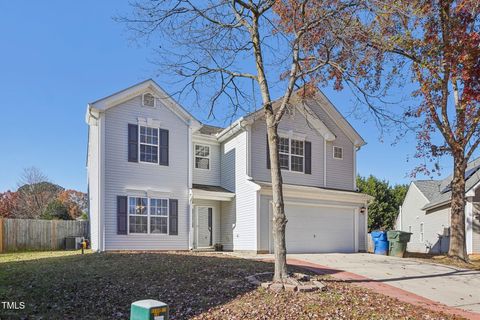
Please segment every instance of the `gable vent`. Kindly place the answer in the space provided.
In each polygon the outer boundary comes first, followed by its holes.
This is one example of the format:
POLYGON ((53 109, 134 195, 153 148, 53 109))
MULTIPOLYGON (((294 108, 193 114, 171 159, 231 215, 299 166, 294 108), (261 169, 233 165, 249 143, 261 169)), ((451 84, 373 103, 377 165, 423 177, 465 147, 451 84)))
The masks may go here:
POLYGON ((150 93, 144 93, 142 97, 142 105, 148 107, 155 107, 155 97, 150 93))

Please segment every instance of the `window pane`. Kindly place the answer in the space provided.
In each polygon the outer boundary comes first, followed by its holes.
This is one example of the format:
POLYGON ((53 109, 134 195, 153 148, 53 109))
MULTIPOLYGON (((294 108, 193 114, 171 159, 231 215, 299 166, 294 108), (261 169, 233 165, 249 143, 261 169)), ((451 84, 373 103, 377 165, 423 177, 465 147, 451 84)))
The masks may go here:
POLYGON ((340 147, 334 147, 334 156, 335 158, 339 158, 339 159, 343 158, 343 149, 340 147))
POLYGON ((292 171, 303 172, 303 162, 304 158, 303 157, 295 156, 292 155, 291 160, 291 169, 292 171))
POLYGON ((279 152, 282 153, 289 153, 289 140, 288 138, 284 138, 280 137, 279 140, 279 152))
POLYGON ((153 215, 168 216, 168 203, 167 199, 151 199, 150 202, 150 214, 153 215))
POLYGON ((130 233, 147 233, 147 225, 148 221, 146 216, 130 216, 129 219, 129 227, 130 233))
POLYGON ((293 140, 291 142, 291 153, 297 155, 304 155, 304 143, 303 141, 293 140))
POLYGON ((195 155, 198 156, 205 157, 209 157, 209 146, 197 145, 195 147, 195 155))
POLYGON ((279 154, 280 168, 283 169, 289 169, 289 156, 284 154, 279 154))
POLYGON ((153 233, 157 233, 166 234, 167 232, 168 218, 166 217, 151 217, 150 224, 150 232, 153 233))
POLYGON ((196 157, 195 160, 195 167, 201 169, 209 169, 209 159, 207 158, 196 157))
POLYGON ((158 161, 158 147, 148 145, 140 144, 140 161, 145 162, 157 163, 158 161))
POLYGON ((141 126, 143 127, 140 127, 140 143, 154 144, 157 145, 158 143, 158 128, 145 127, 141 126))

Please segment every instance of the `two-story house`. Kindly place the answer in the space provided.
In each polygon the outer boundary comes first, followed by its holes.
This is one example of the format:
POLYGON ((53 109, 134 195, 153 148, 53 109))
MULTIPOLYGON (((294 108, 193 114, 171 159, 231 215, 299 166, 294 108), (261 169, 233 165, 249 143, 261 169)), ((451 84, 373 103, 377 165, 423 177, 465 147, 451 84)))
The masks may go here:
MULTIPOLYGON (((273 251, 272 228, 272 194, 265 124, 261 110, 241 118, 225 128, 203 125, 173 99, 152 80, 148 80, 87 105, 86 118, 88 129, 88 188, 92 246, 95 251, 116 250, 182 250, 208 248, 222 243, 224 250, 267 252, 273 251)), ((285 207, 288 220, 286 233, 287 251, 292 252, 358 252, 366 249, 367 209, 368 196, 356 192, 356 153, 366 143, 323 94, 319 91, 315 97, 304 103, 300 103, 284 117, 279 127, 280 141, 280 158, 284 183, 285 207)))

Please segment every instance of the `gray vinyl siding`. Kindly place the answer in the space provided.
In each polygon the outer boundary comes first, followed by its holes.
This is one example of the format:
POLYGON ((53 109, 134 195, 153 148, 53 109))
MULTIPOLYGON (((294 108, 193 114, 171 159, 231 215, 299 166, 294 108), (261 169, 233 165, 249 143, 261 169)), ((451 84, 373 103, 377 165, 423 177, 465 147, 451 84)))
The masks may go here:
POLYGON ((156 108, 142 107, 140 96, 109 109, 105 113, 105 231, 105 250, 138 249, 158 250, 179 249, 188 249, 188 209, 188 126, 158 99, 156 108), (144 196, 151 192, 156 192, 156 197, 174 198, 178 200, 178 236, 141 234, 117 235, 116 200, 117 195, 144 196), (169 166, 146 163, 133 163, 127 161, 127 123, 136 124, 139 117, 144 118, 152 118, 160 121, 160 128, 169 130, 169 166))
MULTIPOLYGON (((287 131, 292 130, 293 132, 306 135, 306 141, 311 141, 312 157, 311 161, 312 167, 312 174, 306 174, 298 172, 293 172, 286 170, 282 170, 283 183, 309 186, 324 187, 323 180, 324 162, 323 151, 324 139, 316 130, 309 125, 305 118, 298 110, 293 117, 286 115, 280 123, 279 130, 287 131)), ((254 180, 269 182, 271 181, 271 174, 269 169, 267 169, 266 155, 267 141, 266 125, 263 118, 255 121, 251 127, 251 173, 254 180)))
POLYGON ((192 147, 193 153, 193 184, 200 184, 218 186, 220 185, 220 175, 221 171, 220 164, 220 146, 215 144, 211 144, 200 142, 194 142, 192 147), (206 145, 210 147, 210 170, 203 169, 199 169, 195 168, 195 144, 202 145, 206 145))
POLYGON ((396 226, 398 229, 408 232, 410 225, 412 234, 410 241, 407 246, 407 250, 411 252, 430 253, 436 253, 443 252, 448 249, 448 237, 443 238, 439 238, 438 234, 443 234, 443 229, 450 226, 450 207, 443 207, 426 213, 425 210, 420 209, 428 203, 427 200, 413 183, 411 183, 402 206, 402 210, 401 225, 396 226), (424 230, 424 238, 421 242, 420 225, 423 222, 424 230))
POLYGON ((354 145, 353 143, 344 132, 324 110, 318 102, 314 101, 307 102, 311 109, 315 112, 331 132, 336 136, 335 140, 326 144, 326 187, 339 189, 350 190, 354 190, 354 158, 355 156, 353 150, 354 145), (333 159, 333 146, 335 146, 343 148, 343 159, 333 159))
POLYGON ((248 134, 246 130, 238 133, 227 141, 223 143, 221 159, 222 167, 221 186, 237 194, 232 201, 222 203, 221 224, 222 242, 227 250, 248 250, 255 251, 257 247, 257 198, 256 185, 247 179, 247 142, 248 134))

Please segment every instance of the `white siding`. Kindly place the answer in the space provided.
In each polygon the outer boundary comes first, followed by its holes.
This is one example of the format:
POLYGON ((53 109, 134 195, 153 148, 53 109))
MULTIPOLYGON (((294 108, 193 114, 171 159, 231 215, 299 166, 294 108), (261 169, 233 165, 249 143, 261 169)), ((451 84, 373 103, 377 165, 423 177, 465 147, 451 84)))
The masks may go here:
POLYGON ((157 100, 157 108, 141 107, 141 96, 109 109, 105 113, 105 137, 106 141, 105 162, 105 250, 138 249, 163 250, 170 249, 188 249, 188 138, 188 126, 169 109, 163 105, 162 100, 157 100), (161 235, 117 235, 116 200, 117 195, 137 195, 145 196, 148 190, 153 191, 159 196, 178 199, 178 217, 179 223, 177 236, 161 235), (161 166, 157 164, 141 163, 132 163, 127 161, 127 131, 128 123, 136 124, 138 117, 155 119, 160 121, 160 127, 169 130, 169 166, 161 166))
POLYGON ((220 185, 220 175, 221 171, 220 164, 220 146, 215 144, 211 144, 200 142, 195 142, 195 139, 192 147, 193 153, 193 184, 200 184, 216 186, 220 185), (210 169, 199 169, 195 168, 195 144, 206 145, 210 147, 210 169))
POLYGON ((326 165, 327 169, 326 178, 326 187, 348 190, 354 190, 354 159, 355 155, 353 151, 353 143, 342 130, 338 126, 335 122, 323 109, 318 102, 309 102, 308 105, 319 117, 329 129, 337 138, 332 142, 327 142, 326 149, 326 165), (333 146, 335 146, 343 148, 343 159, 333 159, 333 146))
POLYGON ((480 192, 478 188, 476 191, 475 197, 473 197, 473 210, 472 231, 472 253, 475 254, 480 254, 480 192))
POLYGON ((367 251, 367 214, 365 213, 360 213, 359 211, 358 216, 358 250, 361 251, 367 251))
MULTIPOLYGON (((324 138, 313 128, 311 128, 303 115, 297 111, 293 117, 285 116, 279 126, 279 130, 287 131, 291 130, 297 133, 306 135, 306 141, 311 141, 312 155, 312 174, 307 174, 282 170, 282 175, 284 183, 311 186, 323 187, 323 175, 324 165, 323 150, 324 138)), ((251 159, 251 173, 254 180, 269 182, 271 181, 271 174, 269 169, 267 169, 266 155, 267 139, 266 125, 263 118, 255 121, 251 128, 251 159)))
POLYGON ((257 247, 257 198, 256 185, 247 180, 247 143, 248 135, 247 131, 243 131, 231 138, 223 144, 221 157, 222 167, 221 186, 236 193, 236 197, 230 202, 222 203, 222 212, 221 216, 222 224, 221 228, 222 238, 222 242, 226 250, 250 250, 255 251, 257 247))
POLYGON ((440 247, 443 250, 448 247, 448 238, 439 239, 438 235, 443 233, 443 229, 450 226, 449 218, 450 214, 450 209, 445 207, 426 213, 421 208, 427 204, 427 200, 413 183, 411 183, 402 206, 401 226, 398 226, 400 230, 408 232, 410 225, 412 234, 410 241, 407 246, 407 251, 425 253, 427 252, 436 253, 440 252, 440 247), (424 232, 423 241, 421 241, 420 228, 421 223, 423 223, 424 232))
POLYGON ((100 234, 99 229, 99 209, 100 201, 99 197, 100 193, 99 184, 100 171, 99 162, 99 133, 98 135, 100 121, 96 121, 92 119, 91 121, 96 123, 89 125, 88 139, 88 169, 87 174, 88 186, 89 208, 89 215, 91 246, 94 251, 100 250, 99 238, 100 234))

